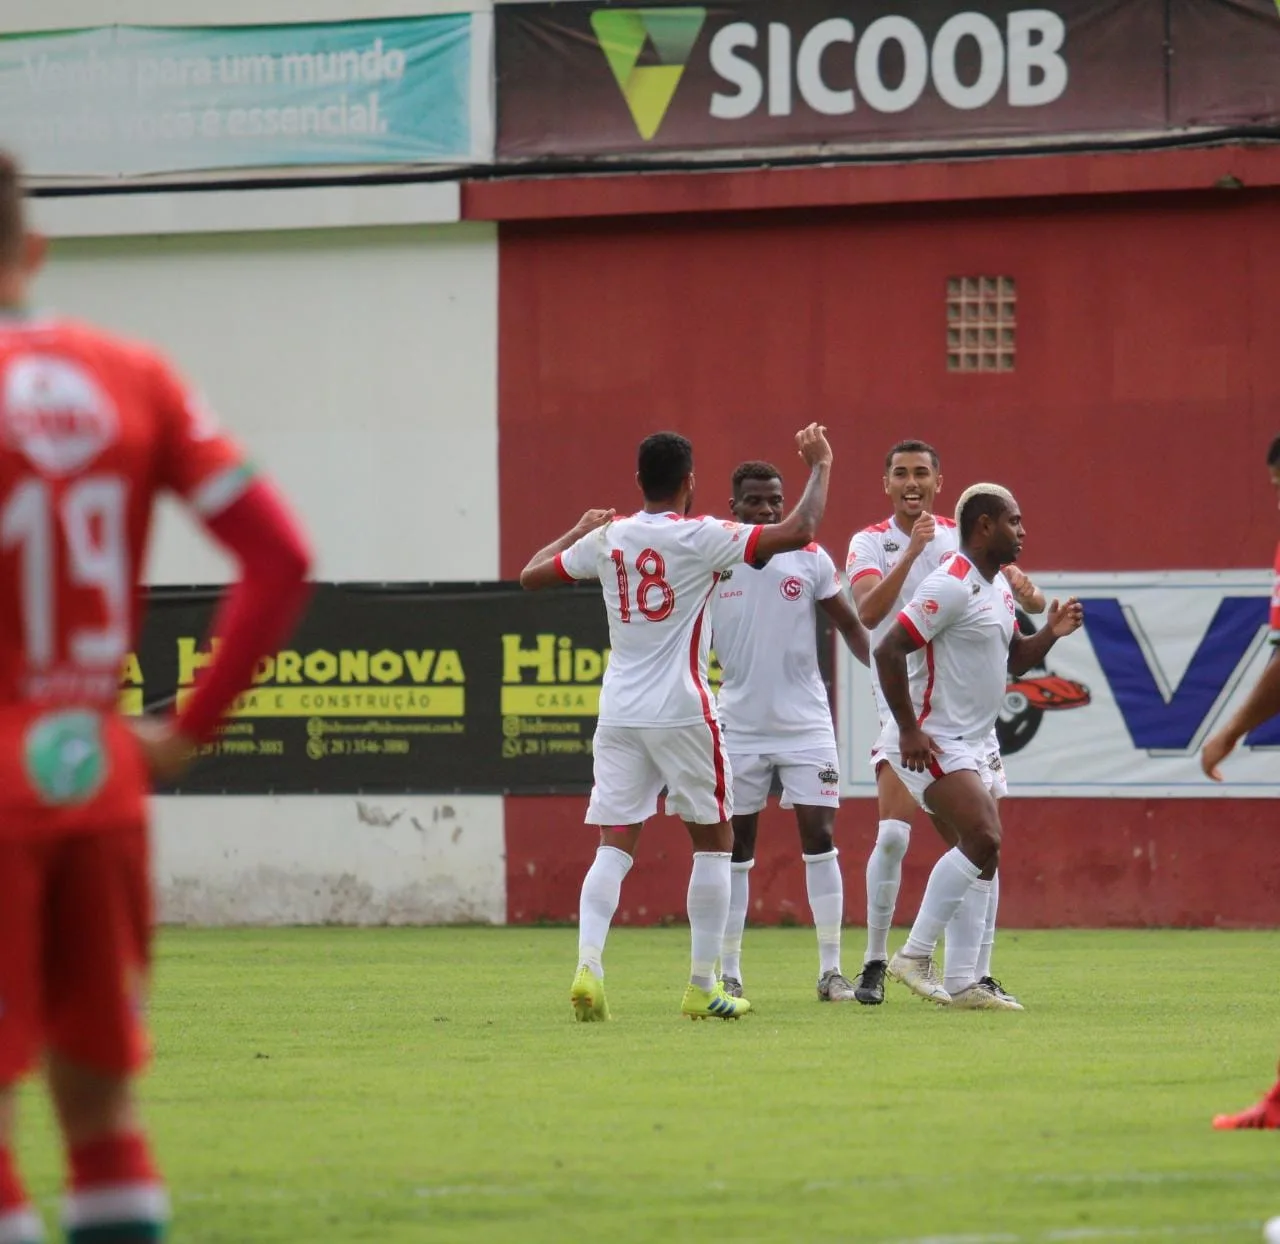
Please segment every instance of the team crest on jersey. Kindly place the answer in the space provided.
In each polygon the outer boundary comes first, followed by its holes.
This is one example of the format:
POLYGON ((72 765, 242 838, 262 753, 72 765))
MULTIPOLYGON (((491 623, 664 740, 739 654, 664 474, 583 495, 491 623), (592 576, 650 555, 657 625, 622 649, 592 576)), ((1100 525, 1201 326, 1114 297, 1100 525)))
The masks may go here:
POLYGON ((91 463, 118 435, 118 418, 114 402, 87 370, 68 360, 49 355, 32 354, 17 358, 8 368, 0 395, 0 412, 6 440, 44 473, 55 476, 69 475, 91 463))
POLYGON ((979 583, 975 581, 971 586, 971 594, 975 596, 979 594, 981 587, 979 583))
POLYGON ((891 554, 900 551, 900 545, 895 541, 891 539, 887 539, 884 543, 883 546, 884 551, 891 554))
POLYGON ((733 576, 733 569, 729 569, 722 572, 720 576, 720 582, 724 582, 730 580, 733 576))
POLYGON ((833 766, 827 765, 819 771, 818 775, 820 782, 829 785, 834 785, 838 783, 839 779, 839 774, 837 769, 833 766))
POLYGON ((790 601, 799 600, 803 594, 803 582, 795 576, 787 576, 780 585, 780 591, 783 597, 790 601))

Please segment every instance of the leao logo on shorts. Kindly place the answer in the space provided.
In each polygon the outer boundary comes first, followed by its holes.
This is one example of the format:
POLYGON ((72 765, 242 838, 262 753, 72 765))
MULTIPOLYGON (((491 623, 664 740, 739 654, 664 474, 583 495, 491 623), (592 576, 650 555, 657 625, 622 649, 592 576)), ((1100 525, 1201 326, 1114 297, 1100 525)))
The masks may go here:
POLYGON ((795 576, 787 576, 780 585, 780 591, 783 597, 790 601, 799 600, 803 594, 803 582, 795 576))
POLYGON ((833 785, 839 782, 839 775, 838 771, 835 767, 828 765, 819 771, 818 776, 821 782, 828 785, 833 785))

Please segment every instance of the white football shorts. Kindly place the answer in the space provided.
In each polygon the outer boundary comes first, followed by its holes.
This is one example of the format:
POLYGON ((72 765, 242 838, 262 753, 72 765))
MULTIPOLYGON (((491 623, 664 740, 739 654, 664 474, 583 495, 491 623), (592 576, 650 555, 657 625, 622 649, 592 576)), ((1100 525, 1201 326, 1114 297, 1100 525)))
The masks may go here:
POLYGON ((776 771, 782 786, 781 808, 788 809, 798 806, 838 807, 840 802, 839 787, 839 770, 835 747, 763 754, 730 753, 733 776, 733 800, 735 812, 739 814, 757 813, 765 807, 776 771))
MULTIPOLYGON (((923 771, 908 770, 902 763, 896 734, 887 746, 879 739, 871 757, 873 772, 877 772, 881 764, 888 763, 899 779, 924 811, 933 812, 925 800, 925 793, 934 782, 949 773, 964 769, 972 770, 980 777, 989 792, 998 797, 993 785, 997 775, 989 765, 989 754, 985 740, 981 745, 955 740, 934 739, 939 751, 930 767, 923 771)), ((998 772, 1003 779, 1003 768, 998 772)))
POLYGON ((733 813, 733 773, 718 725, 705 722, 679 727, 634 727, 599 725, 593 741, 593 786, 584 822, 600 826, 621 826, 641 823, 657 813, 660 794, 666 787, 666 812, 693 824, 710 825, 730 820, 733 813))

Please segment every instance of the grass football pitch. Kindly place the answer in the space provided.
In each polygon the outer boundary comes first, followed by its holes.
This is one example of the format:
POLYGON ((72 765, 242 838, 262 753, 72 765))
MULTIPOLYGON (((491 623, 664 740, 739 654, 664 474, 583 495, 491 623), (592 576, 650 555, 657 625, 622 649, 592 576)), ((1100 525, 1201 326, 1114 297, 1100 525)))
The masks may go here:
MULTIPOLYGON (((1262 1221, 1280 1213, 1280 1133, 1213 1133, 1211 1114, 1250 1105, 1271 1081, 1280 1040, 1280 932, 1001 932, 995 972, 1027 1005, 1025 1014, 944 1012, 892 985, 883 1008, 816 1002, 814 935, 806 929, 748 930, 743 967, 756 1012, 737 1022, 681 1020, 677 1012, 687 966, 687 929, 615 930, 607 952, 612 1023, 576 1025, 567 1002, 577 943, 572 928, 404 929, 168 930, 161 935, 151 1021, 159 1051, 145 1087, 147 1114, 174 1200, 174 1241, 210 1244, 604 1240, 863 1241, 940 1244, 1156 1240, 1259 1241, 1262 1221)), ((60 1170, 47 1108, 29 1093, 20 1150, 32 1190, 53 1226, 60 1170)), ((860 958, 862 930, 848 929, 847 969, 860 958)))

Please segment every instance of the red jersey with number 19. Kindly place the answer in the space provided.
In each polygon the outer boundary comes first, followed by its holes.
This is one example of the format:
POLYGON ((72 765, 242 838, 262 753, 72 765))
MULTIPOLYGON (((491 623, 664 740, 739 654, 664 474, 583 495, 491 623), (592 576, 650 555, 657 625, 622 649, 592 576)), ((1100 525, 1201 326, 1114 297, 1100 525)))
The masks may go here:
POLYGON ((601 691, 599 724, 632 727, 680 727, 714 719, 715 709, 707 677, 710 628, 704 617, 719 574, 732 566, 753 560, 760 528, 709 518, 687 519, 672 513, 640 513, 612 522, 587 534, 555 559, 561 574, 568 580, 599 579, 609 618, 611 652, 601 691))
POLYGON ((202 516, 213 515, 239 497, 249 478, 242 455, 156 354, 88 327, 56 319, 0 319, 0 815, 38 810, 46 819, 111 820, 138 807, 148 786, 138 754, 116 709, 123 660, 136 640, 143 561, 154 503, 164 489, 177 493, 202 516))

